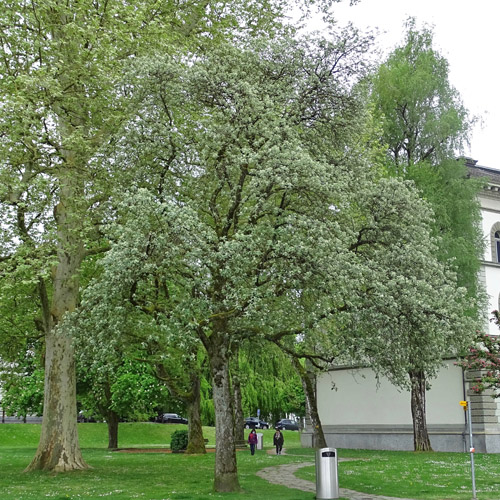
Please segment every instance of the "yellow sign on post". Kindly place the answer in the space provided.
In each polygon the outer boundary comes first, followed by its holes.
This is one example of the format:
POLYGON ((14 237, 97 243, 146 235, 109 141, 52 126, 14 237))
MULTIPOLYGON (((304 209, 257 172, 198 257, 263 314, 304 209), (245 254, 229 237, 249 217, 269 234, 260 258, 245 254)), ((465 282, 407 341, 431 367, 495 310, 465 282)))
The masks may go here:
POLYGON ((460 401, 460 403, 459 404, 465 409, 463 410, 467 410, 468 404, 468 402, 466 401, 460 401))

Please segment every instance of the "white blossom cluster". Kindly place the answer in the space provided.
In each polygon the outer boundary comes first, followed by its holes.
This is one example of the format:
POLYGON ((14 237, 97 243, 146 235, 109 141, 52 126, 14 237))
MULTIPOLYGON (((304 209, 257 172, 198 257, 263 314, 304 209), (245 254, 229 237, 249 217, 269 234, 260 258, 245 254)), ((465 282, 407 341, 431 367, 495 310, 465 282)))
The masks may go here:
POLYGON ((454 353, 470 339, 474 322, 462 313, 469 306, 454 277, 435 258, 437 243, 430 235, 431 212, 410 183, 383 177, 377 160, 379 151, 368 139, 374 128, 361 85, 352 85, 354 75, 360 76, 362 44, 352 37, 336 41, 283 40, 273 43, 259 41, 239 48, 226 44, 204 56, 141 61, 137 66, 136 91, 140 110, 127 127, 118 161, 122 163, 125 179, 133 179, 134 187, 123 195, 111 233, 114 247, 102 261, 104 271, 100 280, 84 294, 82 319, 94 333, 85 336, 89 345, 101 338, 108 354, 125 332, 139 332, 146 343, 148 338, 191 352, 198 339, 228 354, 234 345, 250 337, 289 338, 300 341, 297 349, 314 346, 322 352, 362 360, 387 373, 398 385, 406 385, 408 369, 422 369, 432 377, 445 355, 454 353))

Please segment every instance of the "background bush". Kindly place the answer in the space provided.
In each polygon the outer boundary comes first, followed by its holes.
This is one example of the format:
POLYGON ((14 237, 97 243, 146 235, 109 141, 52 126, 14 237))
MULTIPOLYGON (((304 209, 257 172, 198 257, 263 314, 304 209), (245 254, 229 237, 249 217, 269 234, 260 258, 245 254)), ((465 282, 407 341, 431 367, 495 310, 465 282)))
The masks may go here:
POLYGON ((170 447, 173 452, 177 451, 186 450, 188 443, 188 434, 187 430, 177 430, 172 434, 170 447))

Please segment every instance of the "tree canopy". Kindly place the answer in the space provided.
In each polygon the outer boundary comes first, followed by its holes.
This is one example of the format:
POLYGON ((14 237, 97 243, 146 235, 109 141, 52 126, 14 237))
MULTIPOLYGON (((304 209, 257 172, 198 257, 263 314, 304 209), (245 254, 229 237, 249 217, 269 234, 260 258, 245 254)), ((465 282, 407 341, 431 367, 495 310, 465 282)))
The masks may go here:
MULTIPOLYGON (((470 307, 464 306, 453 313, 457 321, 462 314, 463 327, 453 334, 453 328, 446 333, 451 323, 437 312, 441 306, 438 296, 428 304, 435 304, 437 316, 425 315, 421 321, 414 321, 418 315, 413 312, 403 315, 410 320, 401 327, 404 334, 401 344, 407 364, 409 378, 404 383, 411 383, 415 433, 415 449, 430 449, 425 422, 425 390, 429 379, 435 375, 440 356, 455 355, 470 342, 477 323, 473 318, 477 318, 483 305, 477 279, 482 251, 481 217, 477 195, 481 185, 468 178, 465 161, 456 161, 455 156, 462 151, 468 137, 473 121, 448 78, 448 62, 433 46, 433 31, 426 27, 417 30, 415 19, 408 19, 406 37, 402 45, 396 48, 379 67, 372 81, 372 97, 376 114, 382 124, 381 143, 387 146, 386 164, 389 174, 412 180, 433 209, 432 232, 438 243, 433 252, 445 266, 456 273, 458 284, 465 287, 472 300, 470 307), (445 321, 441 328, 437 325, 440 321, 445 321), (422 335, 422 326, 427 332, 422 335)), ((391 360, 383 356, 386 368, 391 367, 388 375, 400 385, 406 377, 402 374, 395 376, 397 355, 391 360)), ((453 301, 454 278, 449 290, 443 297, 453 301)))
POLYGON ((389 157, 395 169, 401 173, 411 166, 424 162, 435 165, 453 157, 461 152, 470 132, 471 120, 458 92, 450 83, 448 61, 433 46, 433 32, 429 27, 417 28, 415 20, 411 18, 407 22, 406 36, 402 45, 396 48, 380 66, 373 80, 373 93, 377 111, 382 122, 384 140, 388 147, 389 157))
POLYGON ((397 369, 409 369, 408 336, 427 333, 441 347, 448 337, 438 335, 440 326, 457 335, 463 325, 456 310, 466 303, 463 291, 435 257, 435 244, 431 235, 431 211, 410 182, 384 178, 381 165, 371 164, 379 148, 370 149, 373 127, 364 87, 355 83, 364 75, 363 55, 367 43, 349 31, 332 40, 287 38, 274 41, 255 39, 239 45, 222 44, 202 57, 171 57, 138 60, 134 88, 138 113, 127 125, 113 161, 122 167, 124 182, 132 186, 121 198, 109 232, 112 248, 103 259, 103 278, 86 289, 81 306, 104 320, 106 335, 120 335, 124 315, 134 315, 141 329, 151 335, 179 335, 177 342, 200 342, 208 354, 216 418, 215 490, 224 491, 238 490, 233 429, 233 398, 230 385, 230 360, 246 339, 264 339, 279 343, 280 339, 321 339, 335 356, 359 348, 365 353, 375 353, 374 346, 392 338, 397 369), (152 300, 161 289, 162 302, 152 300), (420 328, 411 333, 409 323, 420 328), (426 331, 426 315, 432 320, 426 331))
MULTIPOLYGON (((357 352, 400 382, 406 369, 436 371, 436 356, 450 338, 460 345, 468 332, 459 308, 469 306, 453 275, 437 258, 430 211, 411 181, 385 177, 366 82, 365 54, 371 42, 351 29, 329 34, 329 38, 299 37, 280 21, 287 1, 194 2, 96 1, 38 3, 10 0, 10 8, 0 14, 4 78, 0 79, 1 107, 12 120, 1 119, 0 201, 2 205, 1 308, 15 299, 10 276, 24 276, 23 306, 36 316, 26 301, 35 289, 41 313, 37 321, 45 337, 46 361, 44 415, 40 444, 30 469, 69 470, 86 467, 77 444, 74 339, 102 393, 114 386, 118 395, 130 381, 130 370, 121 371, 124 362, 152 350, 158 366, 165 367, 170 353, 194 374, 203 348, 211 374, 216 430, 215 490, 238 490, 230 364, 250 339, 298 350, 313 346, 332 356, 357 352), (106 250, 96 269, 89 261, 106 250), (423 355, 414 360, 409 345, 423 355), (391 357, 380 346, 391 344, 391 357)), ((457 136, 444 143, 441 131, 413 140, 422 125, 417 120, 403 139, 387 128, 395 171, 409 172, 414 163, 443 157, 456 145, 457 136)), ((423 109, 402 103, 403 115, 394 117, 395 124, 424 115, 435 121, 432 98, 423 109)), ((415 32, 409 39, 426 52, 429 40, 415 32)), ((442 106, 458 105, 453 92, 445 87, 442 106)), ((454 124, 462 115, 444 112, 442 120, 454 124)), ((134 375, 149 379, 149 370, 140 365, 134 375)), ((120 401, 110 399, 106 407, 119 409, 120 401)), ((454 134, 465 134, 464 122, 454 134)))
POLYGON ((49 0, 45 1, 7 0, 0 14, 0 62, 2 69, 0 84, 1 127, 0 200, 2 207, 2 276, 8 282, 11 268, 29 270, 31 283, 37 287, 41 311, 40 323, 44 333, 46 354, 44 417, 39 448, 29 469, 69 470, 87 467, 79 450, 76 429, 76 404, 73 347, 60 321, 78 306, 81 262, 104 247, 100 231, 114 179, 114 169, 102 167, 102 158, 110 156, 115 135, 130 116, 130 87, 123 79, 123 73, 133 60, 146 54, 170 53, 189 48, 204 52, 221 40, 237 39, 242 33, 271 35, 288 30, 281 21, 286 2, 278 0, 220 2, 117 0, 98 2, 92 0, 74 1, 49 0))

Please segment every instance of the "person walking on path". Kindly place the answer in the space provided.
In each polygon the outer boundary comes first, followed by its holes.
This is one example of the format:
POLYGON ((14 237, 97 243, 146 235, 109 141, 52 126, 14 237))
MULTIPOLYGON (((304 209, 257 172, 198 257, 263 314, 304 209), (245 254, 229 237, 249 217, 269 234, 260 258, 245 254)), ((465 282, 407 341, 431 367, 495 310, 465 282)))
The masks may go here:
POLYGON ((276 431, 273 437, 273 442, 276 447, 276 454, 279 455, 281 454, 284 442, 284 437, 280 430, 281 429, 276 429, 276 431))
POLYGON ((250 445, 251 455, 253 455, 255 454, 255 450, 258 440, 258 438, 255 429, 252 429, 248 437, 248 442, 250 445))

